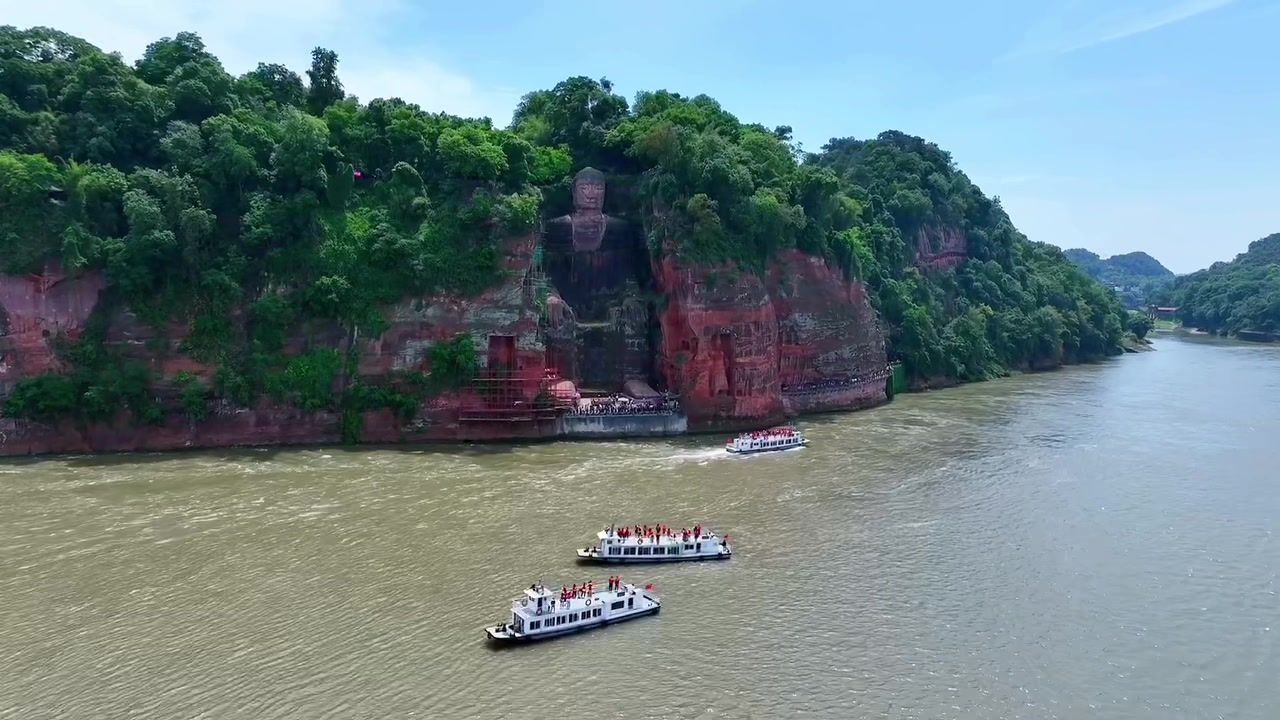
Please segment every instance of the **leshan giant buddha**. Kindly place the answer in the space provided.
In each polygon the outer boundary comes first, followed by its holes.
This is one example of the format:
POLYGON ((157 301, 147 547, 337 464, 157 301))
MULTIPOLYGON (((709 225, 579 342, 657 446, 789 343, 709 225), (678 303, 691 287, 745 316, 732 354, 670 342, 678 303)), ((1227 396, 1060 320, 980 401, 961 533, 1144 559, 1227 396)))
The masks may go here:
POLYGON ((634 223, 604 213, 606 178, 602 172, 588 167, 576 174, 573 185, 573 213, 546 221, 544 243, 546 272, 561 298, 572 308, 577 328, 574 369, 562 367, 561 371, 586 388, 618 391, 627 380, 651 381, 652 368, 650 311, 643 292, 652 284, 649 260, 642 234, 634 223))

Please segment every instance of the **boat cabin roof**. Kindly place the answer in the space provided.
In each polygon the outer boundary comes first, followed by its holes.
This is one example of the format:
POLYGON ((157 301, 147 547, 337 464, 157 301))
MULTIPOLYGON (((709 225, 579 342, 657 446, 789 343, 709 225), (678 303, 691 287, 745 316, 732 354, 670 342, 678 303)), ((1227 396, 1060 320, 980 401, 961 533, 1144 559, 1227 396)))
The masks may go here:
POLYGON ((535 599, 551 597, 553 593, 549 589, 544 586, 538 585, 533 585, 524 590, 524 594, 527 598, 537 600, 535 599))
MULTIPOLYGON (((513 600, 513 611, 525 616, 533 618, 537 617, 538 604, 533 602, 522 604, 523 600, 542 598, 545 602, 549 599, 556 601, 554 614, 566 612, 577 612, 594 607, 598 607, 603 603, 631 596, 638 592, 635 584, 625 583, 618 590, 598 589, 592 594, 579 597, 573 597, 565 601, 559 601, 559 591, 545 595, 532 595, 530 590, 525 591, 526 597, 513 600), (588 599, 592 601, 588 604, 588 599)), ((548 605, 544 604, 543 609, 545 614, 550 614, 548 605)))

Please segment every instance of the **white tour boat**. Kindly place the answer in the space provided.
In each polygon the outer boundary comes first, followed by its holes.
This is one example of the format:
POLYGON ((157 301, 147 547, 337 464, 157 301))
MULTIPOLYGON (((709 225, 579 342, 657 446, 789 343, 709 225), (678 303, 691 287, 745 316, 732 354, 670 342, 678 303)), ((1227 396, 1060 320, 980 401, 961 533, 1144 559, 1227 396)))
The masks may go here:
POLYGON ((659 599, 650 594, 651 584, 642 589, 611 577, 604 589, 596 589, 593 584, 584 588, 555 590, 540 584, 531 585, 512 604, 510 621, 484 628, 487 637, 494 642, 512 643, 546 639, 658 613, 661 608, 659 599))
POLYGON ((579 549, 577 555, 579 559, 610 563, 647 563, 726 559, 730 558, 732 554, 727 535, 722 538, 715 533, 700 526, 677 530, 663 526, 658 527, 635 526, 618 528, 609 527, 597 533, 598 545, 579 549))
POLYGON ((785 450, 804 446, 808 443, 802 431, 792 426, 780 426, 766 430, 743 433, 725 443, 726 452, 742 454, 785 450))

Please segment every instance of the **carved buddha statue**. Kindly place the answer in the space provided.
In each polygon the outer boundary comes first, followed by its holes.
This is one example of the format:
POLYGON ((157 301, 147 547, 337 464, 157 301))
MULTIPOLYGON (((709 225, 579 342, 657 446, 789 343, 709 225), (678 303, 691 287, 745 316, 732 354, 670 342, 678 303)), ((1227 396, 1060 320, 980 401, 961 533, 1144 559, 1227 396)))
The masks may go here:
POLYGON ((546 221, 544 228, 544 268, 558 294, 571 309, 575 320, 576 368, 574 380, 595 387, 618 387, 630 378, 649 379, 648 311, 641 294, 649 284, 650 266, 641 232, 636 224, 603 213, 606 183, 603 172, 586 167, 573 178, 573 213, 546 221))
POLYGON ((574 177, 573 192, 574 211, 570 214, 549 220, 545 226, 546 271, 560 294, 574 309, 580 320, 602 320, 608 317, 608 306, 623 290, 629 279, 646 285, 649 270, 640 233, 630 222, 603 213, 606 183, 604 174, 588 166, 574 177))

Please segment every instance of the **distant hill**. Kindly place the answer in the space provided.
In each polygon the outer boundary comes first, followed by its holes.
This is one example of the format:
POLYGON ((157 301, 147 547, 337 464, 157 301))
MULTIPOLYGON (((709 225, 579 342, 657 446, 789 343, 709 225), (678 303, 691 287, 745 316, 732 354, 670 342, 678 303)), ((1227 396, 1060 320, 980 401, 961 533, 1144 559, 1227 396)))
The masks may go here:
POLYGON ((1172 301, 1180 308, 1179 313, 1184 325, 1222 334, 1258 333, 1280 335, 1280 232, 1252 242, 1247 251, 1230 262, 1219 262, 1204 270, 1179 278, 1174 287, 1172 301))
POLYGON ((1077 248, 1064 251, 1065 256, 1089 275, 1117 292, 1126 306, 1132 309, 1142 308, 1149 304, 1167 299, 1168 290, 1172 287, 1175 275, 1152 256, 1140 251, 1111 256, 1105 259, 1086 249, 1077 248))

